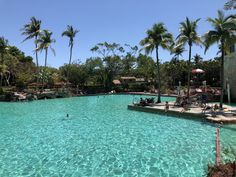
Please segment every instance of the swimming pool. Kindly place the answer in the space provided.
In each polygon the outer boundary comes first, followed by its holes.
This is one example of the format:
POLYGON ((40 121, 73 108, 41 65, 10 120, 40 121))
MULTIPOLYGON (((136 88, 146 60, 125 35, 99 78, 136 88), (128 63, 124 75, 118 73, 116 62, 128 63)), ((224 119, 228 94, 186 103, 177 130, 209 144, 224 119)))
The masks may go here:
MULTIPOLYGON (((206 169, 208 163, 214 163, 215 157, 215 129, 214 125, 197 121, 182 119, 160 115, 139 112, 127 110, 127 105, 140 96, 126 95, 111 95, 107 96, 76 97, 63 99, 45 100, 21 103, 0 103, 0 176, 51 176, 122 176, 126 177, 131 176, 193 176, 202 176, 206 169), (69 118, 66 118, 66 114, 69 114, 69 118)), ((174 98, 162 97, 163 102, 174 98)))

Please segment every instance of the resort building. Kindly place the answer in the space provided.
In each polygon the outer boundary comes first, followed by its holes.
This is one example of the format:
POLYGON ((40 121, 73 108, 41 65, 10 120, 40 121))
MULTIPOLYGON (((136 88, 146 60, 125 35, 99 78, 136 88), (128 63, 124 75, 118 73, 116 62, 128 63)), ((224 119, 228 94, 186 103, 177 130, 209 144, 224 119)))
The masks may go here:
POLYGON ((225 57, 224 64, 224 72, 225 88, 227 88, 227 84, 229 84, 230 88, 230 92, 231 100, 236 100, 236 68, 236 54, 235 45, 232 45, 230 48, 229 55, 228 53, 225 57))

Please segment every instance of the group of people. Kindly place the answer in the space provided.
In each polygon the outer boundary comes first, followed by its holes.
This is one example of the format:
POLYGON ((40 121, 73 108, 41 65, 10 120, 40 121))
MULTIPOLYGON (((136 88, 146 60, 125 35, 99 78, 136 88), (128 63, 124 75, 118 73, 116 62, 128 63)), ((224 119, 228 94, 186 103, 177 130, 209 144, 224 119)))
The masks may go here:
POLYGON ((147 99, 140 98, 140 100, 139 105, 144 106, 148 106, 154 103, 154 98, 145 98, 147 99))

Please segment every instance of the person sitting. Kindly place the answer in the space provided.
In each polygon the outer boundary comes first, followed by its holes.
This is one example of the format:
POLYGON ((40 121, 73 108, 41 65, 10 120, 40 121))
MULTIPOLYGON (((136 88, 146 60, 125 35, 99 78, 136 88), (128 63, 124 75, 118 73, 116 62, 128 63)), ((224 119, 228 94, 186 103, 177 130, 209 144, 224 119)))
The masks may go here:
POLYGON ((216 117, 216 112, 218 108, 219 110, 219 108, 218 104, 215 104, 212 108, 212 117, 216 117))
POLYGON ((154 102, 154 98, 146 98, 146 103, 149 104, 153 104, 154 102))
POLYGON ((166 113, 169 109, 169 105, 168 101, 166 101, 165 106, 165 111, 166 113))
POLYGON ((145 106, 146 105, 146 101, 142 98, 140 98, 140 104, 141 106, 145 106))

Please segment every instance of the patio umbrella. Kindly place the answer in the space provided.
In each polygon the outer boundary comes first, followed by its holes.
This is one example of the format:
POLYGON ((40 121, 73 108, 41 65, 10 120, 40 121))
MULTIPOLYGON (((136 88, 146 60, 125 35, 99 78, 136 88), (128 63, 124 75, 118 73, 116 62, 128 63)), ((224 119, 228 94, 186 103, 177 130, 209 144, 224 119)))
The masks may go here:
POLYGON ((205 71, 201 69, 193 69, 192 72, 193 74, 204 73, 205 73, 205 71))
POLYGON ((192 72, 192 74, 196 74, 194 78, 195 79, 195 83, 196 87, 198 85, 200 85, 200 75, 204 73, 205 73, 205 71, 201 69, 197 68, 198 69, 193 69, 192 72))

